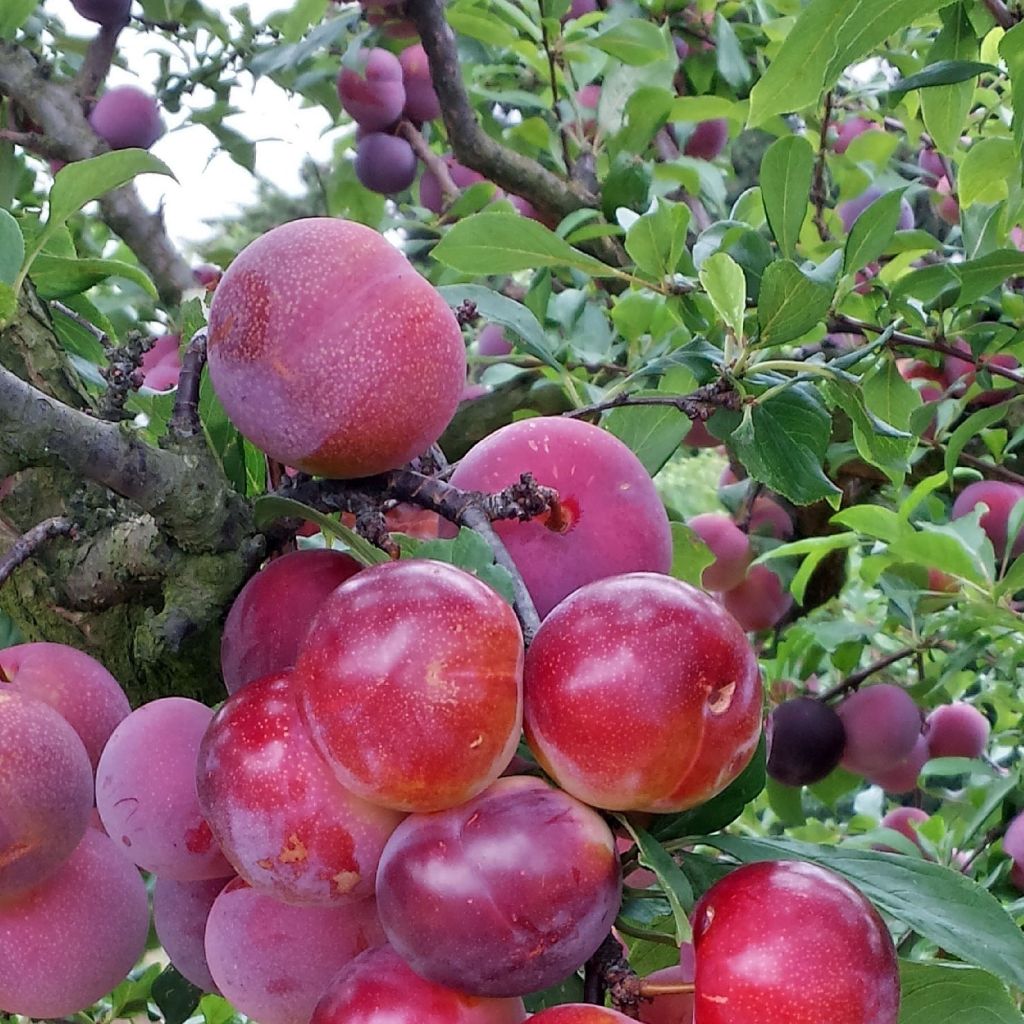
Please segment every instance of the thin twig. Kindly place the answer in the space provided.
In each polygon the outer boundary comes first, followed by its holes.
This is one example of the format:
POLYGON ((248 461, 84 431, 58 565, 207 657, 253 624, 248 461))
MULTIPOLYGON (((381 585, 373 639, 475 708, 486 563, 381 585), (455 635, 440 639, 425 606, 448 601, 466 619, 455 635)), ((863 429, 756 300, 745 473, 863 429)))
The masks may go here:
POLYGON ((833 105, 833 91, 825 94, 823 114, 819 137, 819 146, 815 163, 811 191, 811 198, 815 208, 814 221, 822 242, 831 240, 831 234, 823 217, 827 198, 827 191, 825 182, 826 168, 826 158, 828 147, 828 132, 832 121, 833 105))
POLYGON ((993 17, 998 26, 1006 30, 1013 28, 1016 23, 1016 19, 1002 0, 982 0, 985 6, 993 17))
POLYGON ((620 394, 611 399, 571 410, 563 414, 571 419, 591 416, 609 410, 626 406, 672 406, 693 420, 706 420, 715 411, 720 408, 735 409, 739 407, 740 397, 731 384, 722 379, 706 385, 686 395, 644 395, 620 394))
POLYGON ((441 191, 444 207, 446 208, 456 201, 461 194, 461 190, 452 178, 449 167, 445 160, 433 151, 420 131, 410 121, 403 119, 398 125, 398 133, 407 140, 417 156, 437 180, 441 191))
POLYGON ((202 425, 198 413, 201 376, 207 359, 207 328, 201 328, 193 336, 186 348, 183 357, 173 411, 169 423, 170 434, 182 439, 193 438, 202 435, 202 425))
POLYGON ((547 30, 544 0, 541 0, 541 14, 540 25, 543 45, 547 58, 551 92, 552 92, 552 110, 559 122, 558 128, 564 165, 567 173, 573 169, 566 128, 558 116, 558 107, 560 99, 557 76, 557 61, 547 30))
MULTIPOLYGON (((993 478, 1024 486, 1024 475, 1014 472, 1004 466, 988 462, 965 451, 960 451, 957 461, 980 471, 989 478, 993 478)), ((943 445, 934 439, 930 441, 932 448, 938 451, 943 450, 943 445)))
POLYGON ((71 518, 63 516, 47 518, 33 527, 17 539, 9 550, 0 559, 0 587, 4 584, 14 571, 22 564, 43 544, 48 540, 60 536, 75 536, 75 524, 71 518))
POLYGON ((970 867, 992 844, 1006 833, 1013 819, 994 826, 988 830, 979 844, 961 864, 960 869, 965 874, 970 867))
POLYGON ((99 339, 105 350, 108 364, 99 371, 107 383, 107 389, 103 396, 98 409, 98 415, 105 420, 118 421, 131 417, 124 409, 127 398, 143 384, 143 376, 141 367, 144 354, 154 345, 155 338, 132 330, 122 345, 114 345, 101 331, 99 339))
POLYGON ((870 677, 897 662, 918 653, 920 648, 916 646, 903 648, 883 658, 848 676, 835 686, 818 696, 818 701, 827 702, 856 689, 870 677))

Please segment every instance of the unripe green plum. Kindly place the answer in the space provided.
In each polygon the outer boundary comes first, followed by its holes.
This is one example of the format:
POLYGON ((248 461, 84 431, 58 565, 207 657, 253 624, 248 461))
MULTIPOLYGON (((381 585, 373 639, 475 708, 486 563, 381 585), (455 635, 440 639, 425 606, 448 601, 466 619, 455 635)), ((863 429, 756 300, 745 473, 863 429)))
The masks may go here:
POLYGON ((621 441, 603 429, 577 420, 554 417, 533 417, 501 428, 470 449, 451 477, 452 484, 469 490, 496 491, 518 482, 522 473, 531 473, 538 483, 558 490, 558 508, 527 522, 499 521, 493 525, 517 565, 542 618, 577 587, 601 578, 634 571, 667 572, 671 564, 671 535, 666 514, 652 480, 638 458, 621 441))
POLYGON ((439 437, 457 408, 466 374, 465 348, 458 322, 436 290, 378 232, 349 221, 313 217, 284 224, 259 237, 236 258, 216 289, 210 311, 208 352, 211 381, 231 420, 246 437, 276 460, 312 473, 339 478, 368 476, 396 468, 426 451, 439 437))
POLYGON ((539 991, 566 978, 594 953, 610 930, 620 903, 620 867, 611 830, 595 811, 537 778, 511 777, 501 779, 467 803, 433 814, 413 814, 398 826, 384 850, 377 878, 377 907, 388 941, 421 977, 475 996, 508 997, 539 991))
POLYGON ((695 1020, 701 1024, 889 1024, 897 1023, 900 995, 896 953, 889 932, 877 911, 857 889, 829 870, 797 860, 746 864, 712 886, 697 903, 693 916, 696 963, 695 1020))
POLYGON ((568 792, 594 806, 612 810, 680 811, 707 801, 732 782, 752 757, 760 734, 762 693, 760 677, 751 645, 737 623, 714 599, 688 584, 660 574, 636 573, 604 579, 579 589, 546 617, 528 652, 525 673, 525 734, 542 767, 568 792))
POLYGON ((434 811, 463 803, 497 779, 516 749, 521 727, 523 638, 512 607, 484 582, 452 565, 425 560, 401 560, 364 569, 332 593, 316 617, 300 651, 293 678, 303 717, 319 750, 344 786, 368 801, 398 810, 434 811))

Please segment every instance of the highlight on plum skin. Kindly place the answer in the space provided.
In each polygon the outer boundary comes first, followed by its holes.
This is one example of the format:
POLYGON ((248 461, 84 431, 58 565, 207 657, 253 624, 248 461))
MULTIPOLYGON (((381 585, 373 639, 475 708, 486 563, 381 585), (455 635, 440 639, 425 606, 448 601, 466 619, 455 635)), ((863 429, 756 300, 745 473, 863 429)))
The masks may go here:
POLYGON ((132 711, 127 697, 117 680, 97 661, 83 652, 64 644, 39 642, 17 645, 0 650, 0 693, 10 689, 48 704, 70 724, 82 741, 94 770, 104 746, 115 728, 132 711))
POLYGON ((830 870, 796 860, 750 864, 740 867, 712 886, 697 903, 693 915, 696 968, 695 1013, 700 1024, 762 1024, 765 1020, 819 1024, 897 1024, 900 991, 895 948, 885 924, 871 903, 855 888, 830 870))
POLYGON ((0 904, 0 1006, 7 1012, 33 1017, 65 1017, 85 1009, 119 984, 143 953, 148 930, 148 906, 145 886, 136 868, 117 849, 113 842, 97 829, 89 828, 73 853, 56 874, 21 899, 0 904))
POLYGON ((521 1024, 527 1015, 521 998, 483 998, 465 994, 427 980, 417 974, 386 944, 362 953, 338 972, 318 1002, 309 1024, 521 1024))
POLYGON ((309 549, 292 552, 274 559, 248 580, 232 604, 223 629, 220 652, 222 674, 229 694, 233 694, 250 680, 293 668, 300 644, 321 605, 330 593, 358 571, 362 565, 343 552, 324 549, 309 549))
POLYGON ((500 428, 471 449, 461 460, 450 481, 458 487, 493 492, 517 482, 523 472, 531 473, 539 484, 557 489, 560 500, 559 510, 526 522, 497 521, 494 526, 520 571, 542 618, 574 590, 595 580, 628 572, 668 572, 671 565, 671 535, 667 516, 649 474, 630 449, 607 431, 581 421, 554 417, 534 417, 500 428))
POLYGON ((593 954, 608 933, 620 903, 620 864, 611 830, 595 811, 537 778, 507 776, 464 805, 434 814, 410 816, 398 827, 385 848, 377 878, 377 907, 388 941, 415 972, 430 980, 473 995, 508 997, 539 991, 565 978, 593 954))
POLYGON ((153 918, 157 937, 173 966, 190 982, 206 992, 217 992, 217 987, 209 971, 205 947, 206 924, 214 901, 230 880, 221 878, 186 882, 181 882, 158 877, 153 888, 153 918))
POLYGON ((196 759, 200 743, 213 715, 211 708, 187 698, 172 697, 155 700, 135 710, 114 731, 101 757, 97 772, 96 802, 105 830, 128 858, 144 869, 180 881, 186 881, 231 876, 234 870, 224 858, 200 809, 196 787, 196 759))
POLYGON ((85 748, 72 727, 49 705, 6 687, 0 687, 0 903, 20 897, 55 874, 77 847, 87 829, 93 802, 93 774, 85 748))
POLYGON ((240 879, 228 883, 213 903, 208 920, 205 939, 207 961, 211 975, 222 995, 240 1012, 264 1024, 307 1024, 318 999, 338 971, 363 951, 381 944, 384 940, 372 898, 342 907, 292 906, 257 892, 240 879))
POLYGON ((385 843, 401 819, 401 814, 367 803, 343 787, 316 751, 300 719, 289 672, 250 682, 219 709, 202 740, 197 761, 197 783, 201 809, 227 859, 241 876, 257 890, 290 903, 336 905, 373 895, 376 869, 385 843))
POLYGON ((524 676, 524 733, 541 766, 568 792, 587 803, 610 810, 679 811, 701 804, 725 788, 752 758, 761 730, 762 683, 751 645, 737 622, 712 597, 676 579, 652 573, 634 573, 598 581, 576 591, 547 616, 527 654, 524 676))
POLYGON ((465 802, 499 777, 518 745, 522 715, 523 638, 512 606, 478 578, 446 563, 412 559, 387 563, 362 570, 326 599, 301 649, 293 677, 301 713, 316 746, 343 785, 365 800, 398 810, 435 811, 465 802))
POLYGON ((379 232, 350 221, 323 217, 298 220, 275 227, 243 249, 219 282, 210 307, 208 353, 210 380, 230 419, 245 437, 277 461, 314 474, 346 479, 374 475, 406 464, 436 442, 456 411, 466 376, 466 349, 457 320, 437 290, 379 232))

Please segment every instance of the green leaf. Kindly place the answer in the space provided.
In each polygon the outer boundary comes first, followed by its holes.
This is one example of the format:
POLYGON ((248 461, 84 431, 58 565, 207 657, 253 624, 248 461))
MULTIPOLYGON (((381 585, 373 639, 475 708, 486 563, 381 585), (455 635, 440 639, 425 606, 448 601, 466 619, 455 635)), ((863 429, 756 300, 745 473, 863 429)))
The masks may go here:
POLYGON ((1009 197, 1011 188, 1019 187, 1021 170, 1016 148, 1010 138, 985 138, 972 145, 960 167, 958 179, 958 196, 961 206, 967 208, 979 203, 996 203, 1009 197))
POLYGON ((614 221, 618 208, 625 208, 635 212, 640 212, 648 207, 652 177, 649 166, 634 154, 619 152, 613 159, 612 166, 603 182, 601 192, 603 212, 609 221, 614 221))
POLYGON ((751 92, 748 127, 760 127, 775 115, 802 110, 819 102, 821 96, 836 83, 844 70, 884 42, 889 36, 923 16, 947 6, 953 0, 860 0, 856 4, 845 0, 812 0, 801 12, 774 60, 751 92))
POLYGON ((788 786, 769 777, 766 784, 766 793, 770 807, 784 825, 788 827, 793 827, 801 825, 805 822, 806 816, 803 806, 803 795, 801 787, 788 786))
POLYGON ((773 143, 765 153, 761 163, 760 177, 761 195, 769 225, 782 254, 787 257, 793 257, 807 211, 813 172, 814 152, 809 142, 801 136, 785 136, 773 143))
POLYGON ((522 349, 556 370, 562 369, 536 316, 526 306, 491 289, 478 285, 450 285, 437 289, 450 307, 455 309, 467 302, 473 303, 481 316, 488 320, 502 325, 518 337, 522 349))
POLYGON ((979 410, 966 418, 956 429, 948 439, 946 448, 944 466, 946 473, 950 479, 957 465, 960 454, 968 443, 978 437, 984 429, 1004 419, 1008 413, 1010 403, 1020 403, 1021 395, 1008 401, 979 410))
POLYGON ((938 61, 931 64, 921 71, 903 79, 890 91, 891 95, 901 95, 911 90, 945 86, 956 84, 968 84, 981 73, 1001 73, 999 68, 987 63, 965 59, 955 60, 951 59, 938 61))
POLYGON ((978 41, 964 4, 956 4, 942 12, 944 27, 937 37, 929 53, 928 61, 938 61, 917 75, 910 77, 919 79, 918 87, 925 89, 921 97, 922 113, 925 124, 938 150, 950 157, 955 152, 973 102, 975 76, 985 70, 998 72, 998 69, 974 60, 978 53, 978 41))
POLYGON ((5 209, 0 209, 0 283, 13 284, 24 261, 25 249, 24 239, 17 221, 5 209))
POLYGON ((760 345, 780 344, 799 338, 824 319, 830 307, 834 290, 807 277, 791 260, 779 260, 770 264, 763 273, 758 300, 757 315, 760 328, 760 345))
POLYGON ((646 831, 632 824, 626 815, 614 815, 636 843, 640 865, 654 872, 663 891, 670 904, 675 922, 677 943, 688 942, 692 936, 688 915, 694 904, 693 891, 686 877, 667 851, 646 831))
POLYGON ((1002 984, 989 973, 973 968, 947 964, 900 961, 901 1002, 899 1024, 972 1024, 1021 1024, 1024 1019, 1002 984))
POLYGON ((296 0, 291 9, 281 21, 281 31, 285 39, 291 42, 298 42, 310 27, 318 24, 322 21, 328 6, 328 0, 296 0))
POLYGON ((842 533, 818 537, 805 538, 773 548, 761 554, 753 564, 758 564, 778 558, 786 558, 801 555, 805 556, 790 584, 790 592, 798 603, 802 604, 810 577, 823 559, 836 550, 853 547, 859 542, 855 533, 842 533))
POLYGON ((0 39, 9 39, 13 38, 15 31, 23 25, 39 4, 39 0, 5 0, 0 7, 0 39))
POLYGON ((49 214, 44 228, 36 240, 37 249, 42 248, 42 243, 73 214, 91 201, 124 184, 143 173, 155 173, 173 177, 172 172, 162 161, 144 150, 128 149, 102 154, 91 159, 69 163, 56 174, 49 196, 49 214))
POLYGON ((1011 80, 1011 96, 1013 116, 1012 126, 1014 144, 1019 157, 1024 156, 1024 23, 1019 23, 1007 31, 999 43, 999 54, 1007 65, 1011 80))
POLYGON ((626 250, 640 271, 661 280, 675 273, 685 248, 686 235, 691 215, 689 208, 684 204, 658 199, 655 209, 638 218, 628 229, 625 239, 626 250))
POLYGON ((699 279, 716 311, 738 340, 742 342, 746 294, 746 283, 742 268, 726 253, 718 252, 703 261, 699 273, 699 279))
MULTIPOLYGON (((690 429, 690 420, 678 410, 670 406, 632 406, 612 409, 604 419, 602 425, 627 445, 643 464, 649 475, 656 475, 675 451, 690 429)), ((641 390, 640 395, 647 393, 641 390)))
POLYGON ((639 19, 626 19, 589 41, 590 45, 608 54, 627 65, 641 66, 665 59, 669 54, 669 45, 663 32, 651 21, 639 19))
POLYGON ((327 516, 295 500, 271 494, 257 497, 253 506, 255 523, 260 529, 281 518, 298 518, 315 522, 327 535, 335 538, 343 544, 351 556, 365 566, 369 566, 389 561, 389 556, 337 520, 327 516))
POLYGON ((192 1016, 202 996, 202 990, 183 977, 173 966, 169 965, 153 982, 151 994, 153 1001, 161 1012, 165 1024, 182 1024, 192 1016))
POLYGON ((898 227, 903 189, 897 189, 886 193, 875 200, 858 216, 851 228, 844 250, 844 273, 849 274, 861 269, 883 254, 898 227))
POLYGON ((96 259, 72 259, 40 253, 33 261, 30 276, 40 296, 47 300, 58 299, 81 293, 110 277, 115 277, 134 282, 153 299, 158 298, 158 292, 148 275, 139 266, 118 260, 96 259))
POLYGON ((751 81, 752 70, 731 23, 719 12, 715 18, 714 30, 716 66, 719 74, 734 90, 741 90, 751 81))
POLYGON ((986 889, 959 872, 925 860, 867 850, 819 846, 788 839, 743 839, 718 835, 704 841, 746 862, 785 859, 809 860, 843 875, 880 909, 955 956, 983 968, 1014 987, 1024 987, 1024 935, 997 900, 986 889))
POLYGON ((510 604, 514 604, 514 588, 511 574, 505 567, 495 564, 493 551, 483 537, 468 528, 462 527, 454 539, 438 539, 424 540, 403 535, 397 535, 403 558, 420 558, 449 563, 475 575, 489 585, 510 604))
POLYGON ((798 505, 808 505, 824 498, 837 505, 842 493, 828 478, 822 468, 831 428, 830 416, 812 390, 794 385, 766 402, 746 406, 741 424, 730 436, 737 455, 752 477, 798 505))
POLYGON ((982 257, 959 264, 950 264, 951 268, 961 281, 959 301, 964 305, 976 301, 1000 285, 1009 278, 1024 274, 1024 253, 1014 249, 998 249, 982 257))
POLYGON ((704 569, 714 562, 715 556, 695 531, 681 522, 674 521, 670 523, 673 546, 673 555, 670 573, 673 577, 700 588, 704 569))
POLYGON ((11 618, 4 612, 0 610, 0 649, 14 646, 23 642, 23 640, 17 627, 11 618))
POLYGON ((545 267, 570 267, 598 277, 616 276, 618 271, 574 248, 538 222, 510 213, 481 213, 456 223, 432 251, 432 256, 443 264, 461 272, 478 276, 509 273, 521 270, 545 267))

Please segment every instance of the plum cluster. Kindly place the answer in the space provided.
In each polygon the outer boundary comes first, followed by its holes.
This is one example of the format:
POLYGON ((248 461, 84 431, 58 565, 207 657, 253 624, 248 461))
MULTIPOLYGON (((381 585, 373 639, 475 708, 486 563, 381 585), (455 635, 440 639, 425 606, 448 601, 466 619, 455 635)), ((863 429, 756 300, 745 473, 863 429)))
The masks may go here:
POLYGON ((984 754, 991 728, 984 714, 968 702, 957 702, 937 707, 926 717, 905 690, 896 685, 883 683, 862 687, 842 700, 835 709, 816 697, 802 696, 781 703, 770 715, 768 725, 769 752, 768 771, 773 778, 787 785, 800 786, 820 781, 840 764, 848 771, 859 774, 893 795, 915 790, 920 770, 929 759, 943 757, 979 758, 984 754))

